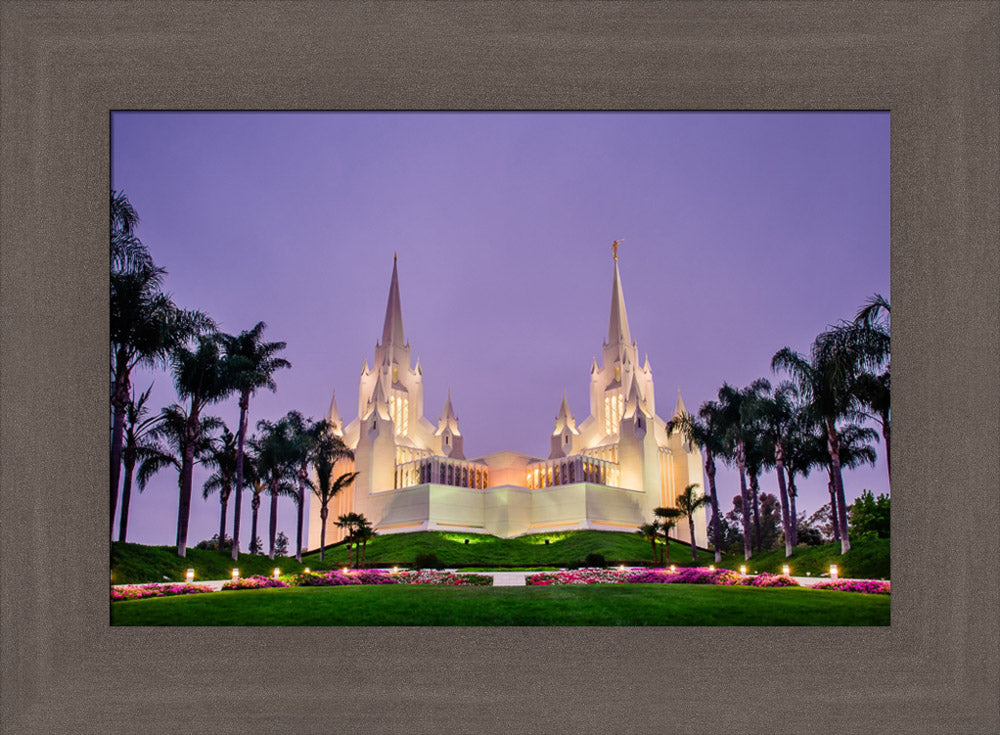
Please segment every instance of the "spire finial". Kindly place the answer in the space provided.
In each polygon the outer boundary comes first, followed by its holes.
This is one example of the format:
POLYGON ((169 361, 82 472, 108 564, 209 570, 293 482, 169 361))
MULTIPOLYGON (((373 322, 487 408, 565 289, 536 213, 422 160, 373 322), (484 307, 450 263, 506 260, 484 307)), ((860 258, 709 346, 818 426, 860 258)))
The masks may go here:
POLYGON ((619 243, 623 242, 624 238, 615 240, 612 244, 613 256, 614 261, 617 261, 618 257, 617 255, 617 251, 619 243))
POLYGON ((396 264, 398 253, 397 251, 394 251, 394 265, 396 264))

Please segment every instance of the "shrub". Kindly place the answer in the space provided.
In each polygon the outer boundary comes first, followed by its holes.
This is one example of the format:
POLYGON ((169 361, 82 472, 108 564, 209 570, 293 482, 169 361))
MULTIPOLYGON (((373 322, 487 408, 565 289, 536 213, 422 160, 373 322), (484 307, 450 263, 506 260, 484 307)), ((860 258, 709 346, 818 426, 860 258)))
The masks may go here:
MULTIPOLYGON (((199 541, 194 548, 205 550, 219 550, 219 538, 218 534, 214 534, 211 539, 199 541)), ((232 537, 227 534, 223 543, 222 550, 232 550, 232 537)))
POLYGON ((422 569, 430 569, 439 570, 444 568, 444 565, 434 553, 420 553, 415 556, 414 567, 419 570, 422 569))
POLYGON ((797 582, 788 576, 782 575, 773 575, 765 572, 753 577, 747 577, 742 580, 742 584, 746 586, 765 587, 776 587, 799 586, 797 582))
POLYGON ((228 581, 222 586, 222 590, 259 589, 277 587, 289 587, 288 583, 281 580, 259 575, 240 578, 236 581, 228 581))
POLYGON ((585 557, 583 566, 594 568, 606 568, 608 565, 606 559, 603 554, 597 553, 590 553, 585 557))
POLYGON ((212 588, 205 585, 199 585, 183 583, 173 584, 149 583, 151 584, 125 585, 111 588, 111 602, 137 599, 188 594, 212 592, 212 588))
POLYGON ((819 582, 813 585, 811 589, 823 589, 875 594, 891 594, 890 582, 878 580, 865 580, 839 579, 819 582))
POLYGON ((393 576, 400 584, 421 584, 463 586, 487 586, 492 585, 492 577, 484 575, 470 574, 459 574, 448 572, 423 570, 419 571, 408 571, 399 573, 393 576))

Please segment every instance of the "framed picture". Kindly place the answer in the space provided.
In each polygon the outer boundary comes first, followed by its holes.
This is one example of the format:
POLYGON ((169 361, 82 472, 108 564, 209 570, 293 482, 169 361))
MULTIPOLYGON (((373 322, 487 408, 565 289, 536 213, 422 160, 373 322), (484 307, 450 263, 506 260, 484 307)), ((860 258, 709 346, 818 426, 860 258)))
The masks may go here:
POLYGON ((5 5, 2 84, 4 96, 2 306, 3 719, 15 732, 252 731, 265 722, 288 730, 642 732, 654 721, 687 732, 871 729, 889 732, 992 732, 997 726, 994 539, 997 415, 989 406, 997 385, 997 55, 997 4, 575 4, 357 5, 154 6, 134 8, 87 4, 5 5), (892 624, 884 628, 124 628, 108 626, 106 495, 107 220, 109 111, 126 109, 537 110, 888 110, 891 119, 892 297, 897 307, 897 412, 892 624), (940 513, 941 488, 947 488, 966 511, 940 513), (929 539, 946 540, 947 551, 928 553, 929 539), (671 661, 667 682, 656 664, 671 661))

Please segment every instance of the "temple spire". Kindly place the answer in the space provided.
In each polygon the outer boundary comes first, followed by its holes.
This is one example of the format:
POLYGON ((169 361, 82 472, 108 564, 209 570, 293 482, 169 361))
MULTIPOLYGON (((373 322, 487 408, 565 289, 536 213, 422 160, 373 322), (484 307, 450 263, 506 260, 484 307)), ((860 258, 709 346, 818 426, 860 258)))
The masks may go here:
POLYGON ((673 416, 674 418, 679 417, 686 413, 686 408, 682 399, 680 386, 678 386, 677 391, 677 396, 673 416))
POLYGON ((388 299, 382 336, 381 344, 385 346, 390 344, 402 347, 405 341, 403 331, 396 259, 396 255, 394 253, 394 262, 388 299))
POLYGON ((616 251, 614 265, 614 271, 608 339, 608 344, 613 345, 622 342, 626 345, 631 345, 631 339, 620 276, 616 251))

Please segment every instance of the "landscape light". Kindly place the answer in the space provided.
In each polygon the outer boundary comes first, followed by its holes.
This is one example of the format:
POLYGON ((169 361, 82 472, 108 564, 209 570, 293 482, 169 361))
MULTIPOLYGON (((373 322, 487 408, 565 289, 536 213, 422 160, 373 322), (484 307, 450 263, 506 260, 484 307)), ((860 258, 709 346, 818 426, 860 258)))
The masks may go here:
POLYGON ((785 576, 790 576, 790 566, 788 565, 783 565, 782 568, 782 574, 785 576))
POLYGON ((674 572, 676 572, 676 565, 673 565, 673 563, 670 567, 670 571, 673 573, 674 572))
POLYGON ((275 568, 273 573, 273 577, 274 579, 278 579, 280 575, 280 568, 275 568))
POLYGON ((394 566, 392 569, 392 573, 394 574, 398 573, 399 569, 398 566, 394 566))
POLYGON ((709 570, 713 572, 716 570, 715 566, 714 564, 709 566, 709 570))
POLYGON ((235 567, 232 571, 231 577, 233 582, 234 582, 238 581, 239 577, 239 570, 235 567))
POLYGON ((625 570, 625 566, 626 565, 622 564, 619 567, 620 572, 625 570))
POLYGON ((838 579, 838 569, 837 565, 830 565, 830 578, 834 580, 838 579))
POLYGON ((741 565, 739 568, 741 576, 745 576, 747 572, 747 569, 745 565, 741 565))
POLYGON ((304 571, 306 574, 310 573, 310 568, 308 567, 306 567, 304 571))
POLYGON ((186 574, 186 582, 190 583, 193 582, 194 576, 194 569, 190 568, 188 568, 186 574))
POLYGON ((342 569, 342 573, 347 574, 348 572, 348 567, 343 567, 342 569))

